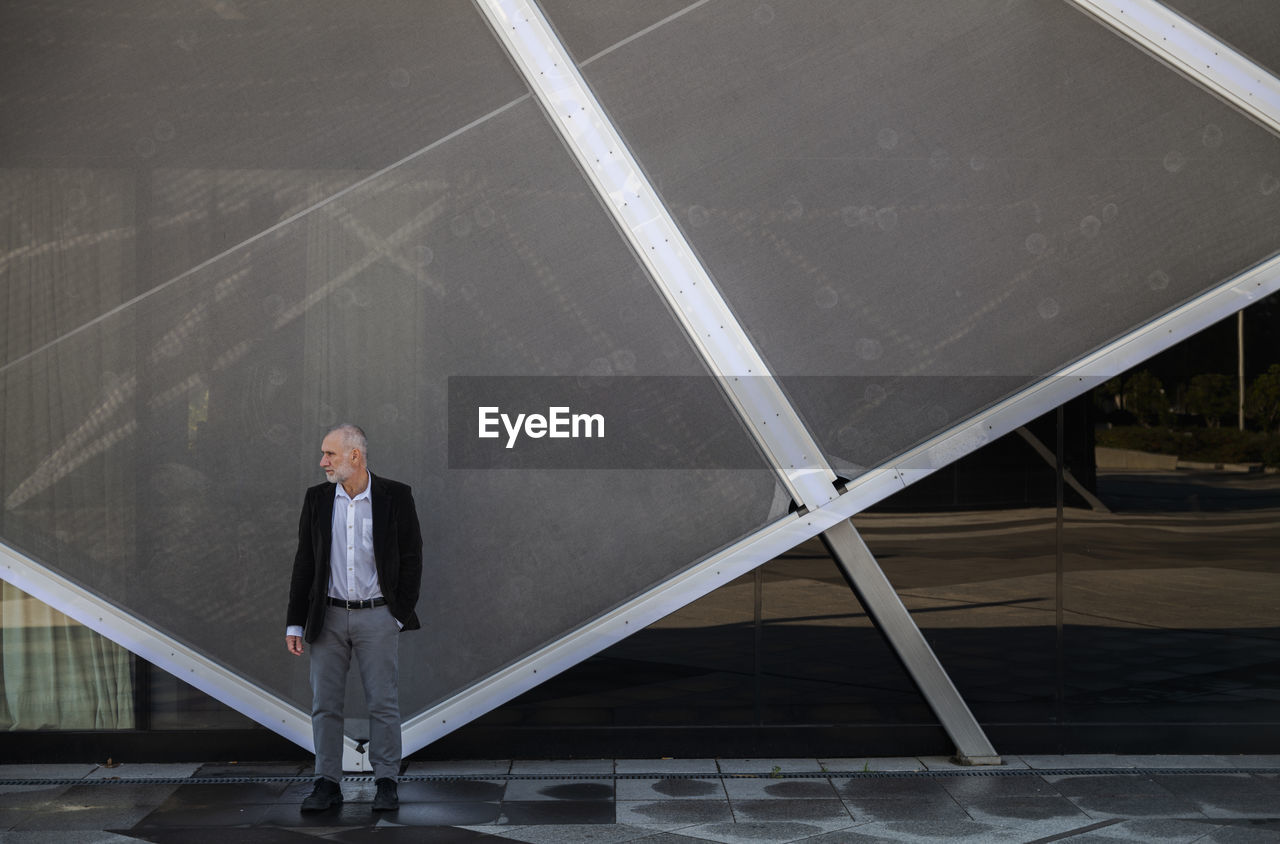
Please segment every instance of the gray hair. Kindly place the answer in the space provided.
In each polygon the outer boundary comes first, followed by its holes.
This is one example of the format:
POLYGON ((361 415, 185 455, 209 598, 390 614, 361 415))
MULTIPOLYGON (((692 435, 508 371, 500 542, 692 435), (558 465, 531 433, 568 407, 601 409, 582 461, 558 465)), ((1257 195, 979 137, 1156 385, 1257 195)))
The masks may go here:
POLYGON ((343 436, 344 445, 349 449, 357 449, 362 453, 365 463, 368 464, 368 453, 367 438, 362 428, 350 423, 343 423, 332 429, 330 433, 340 432, 343 436))

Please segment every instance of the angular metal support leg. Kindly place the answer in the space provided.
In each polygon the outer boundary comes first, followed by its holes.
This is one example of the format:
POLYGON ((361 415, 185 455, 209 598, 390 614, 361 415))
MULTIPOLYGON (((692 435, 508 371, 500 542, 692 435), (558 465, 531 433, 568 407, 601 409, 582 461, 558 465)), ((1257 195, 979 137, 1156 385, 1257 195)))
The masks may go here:
POLYGON ((892 647, 955 745, 957 762, 973 765, 998 765, 1002 762, 930 647, 852 523, 846 520, 823 533, 823 540, 861 602, 892 647))

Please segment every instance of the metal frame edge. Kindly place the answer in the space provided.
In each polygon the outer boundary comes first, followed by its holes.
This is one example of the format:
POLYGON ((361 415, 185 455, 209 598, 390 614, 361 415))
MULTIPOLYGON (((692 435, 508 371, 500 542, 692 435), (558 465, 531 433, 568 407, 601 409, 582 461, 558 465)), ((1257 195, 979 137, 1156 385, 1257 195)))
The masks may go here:
POLYGON ((1246 113, 1275 133, 1280 134, 1280 80, 1269 70, 1258 64, 1191 20, 1155 0, 1066 0, 1083 11, 1246 113))
MULTIPOLYGON (((129 613, 34 561, 5 543, 0 542, 0 578, 110 640, 165 670, 285 738, 308 750, 314 750, 310 715, 192 649, 174 640, 129 613)), ((346 737, 343 762, 351 770, 364 770, 363 755, 356 752, 354 741, 346 737)))

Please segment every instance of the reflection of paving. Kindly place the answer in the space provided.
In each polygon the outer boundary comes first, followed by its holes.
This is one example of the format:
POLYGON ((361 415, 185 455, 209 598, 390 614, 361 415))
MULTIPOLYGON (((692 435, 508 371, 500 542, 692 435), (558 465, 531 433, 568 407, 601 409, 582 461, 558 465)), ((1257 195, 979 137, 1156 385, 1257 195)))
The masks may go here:
MULTIPOLYGON (((1056 511, 1048 509, 859 516, 855 522, 979 720, 1041 724, 1059 718, 1082 722, 1271 722, 1280 692, 1280 552, 1280 477, 1177 472, 1120 475, 1122 482, 1159 486, 1176 498, 1193 489, 1213 512, 1067 511, 1063 538, 1062 661, 1058 660, 1056 511), (1217 504, 1243 502, 1248 506, 1226 512, 1217 504)), ((491 724, 539 723, 540 713, 558 709, 572 723, 610 725, 796 723, 882 724, 933 723, 933 717, 816 539, 762 568, 758 663, 754 576, 742 577, 501 710, 491 724)), ((1115 477, 1103 476, 1100 490, 1111 505, 1115 477)))
POLYGON ((65 840, 149 841, 164 844, 237 841, 282 842, 501 842, 648 842, 652 844, 775 842, 939 841, 1024 842, 1035 840, 1280 841, 1280 757, 1007 757, 1005 768, 979 771, 961 768, 940 757, 877 759, 574 760, 527 763, 498 760, 410 763, 401 786, 401 809, 376 815, 369 809, 374 789, 367 777, 345 781, 343 807, 305 816, 297 808, 310 786, 299 765, 258 766, 246 776, 218 765, 132 771, 127 766, 110 771, 142 780, 124 783, 93 776, 92 765, 53 770, 0 765, 0 837, 12 841, 65 840))

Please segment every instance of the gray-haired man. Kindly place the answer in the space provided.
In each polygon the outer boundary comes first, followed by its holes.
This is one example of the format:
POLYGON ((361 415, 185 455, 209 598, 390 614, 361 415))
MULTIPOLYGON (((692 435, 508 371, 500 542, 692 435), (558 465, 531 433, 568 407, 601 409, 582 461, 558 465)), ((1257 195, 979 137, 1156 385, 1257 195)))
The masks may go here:
POLYGON ((347 424, 331 430, 322 442, 320 464, 329 481, 306 490, 288 602, 286 644, 291 654, 302 655, 305 641, 311 645, 312 722, 316 756, 314 791, 302 802, 302 811, 319 811, 341 804, 343 714, 346 680, 353 654, 357 659, 370 717, 369 752, 377 786, 373 810, 390 810, 398 807, 397 780, 402 757, 398 691, 398 635, 402 631, 421 627, 415 612, 422 572, 422 539, 410 486, 374 475, 367 468, 367 440, 361 428, 347 424))

